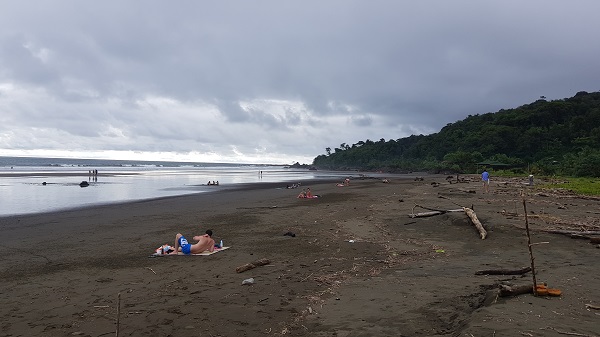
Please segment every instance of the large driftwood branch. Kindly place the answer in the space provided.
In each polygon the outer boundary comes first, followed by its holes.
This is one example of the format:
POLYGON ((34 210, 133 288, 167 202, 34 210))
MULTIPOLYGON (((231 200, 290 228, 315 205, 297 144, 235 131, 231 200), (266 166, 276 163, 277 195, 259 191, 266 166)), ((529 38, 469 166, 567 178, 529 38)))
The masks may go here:
POLYGON ((444 213, 451 212, 463 212, 462 206, 459 206, 462 208, 458 209, 453 209, 447 210, 432 208, 424 206, 418 204, 415 204, 414 208, 413 206, 413 211, 415 206, 416 207, 419 207, 427 210, 440 212, 444 213))
POLYGON ((484 270, 478 271, 474 274, 476 275, 519 275, 524 274, 530 271, 531 271, 531 267, 525 267, 520 269, 514 270, 503 269, 491 270, 484 270))
POLYGON ((413 208, 413 212, 408 216, 412 218, 426 217, 444 214, 450 212, 463 212, 463 209, 459 209, 443 210, 427 207, 420 205, 416 204, 413 208), (415 207, 419 207, 431 211, 429 212, 414 213, 414 209, 415 207))
POLYGON ((409 217, 413 218, 426 217, 444 214, 450 212, 463 212, 463 210, 461 209, 453 209, 455 210, 436 211, 425 212, 409 214, 409 217))
POLYGON ((271 263, 269 259, 261 259, 250 263, 245 264, 236 268, 236 272, 239 273, 261 266, 266 265, 271 263))
POLYGON ((475 226, 479 232, 480 234, 481 239, 485 239, 487 235, 487 232, 477 217, 476 213, 471 209, 466 207, 463 207, 464 211, 471 220, 471 221, 475 226))
POLYGON ((425 212, 409 214, 409 217, 414 218, 426 217, 438 215, 444 214, 446 212, 438 211, 432 211, 428 212, 425 212))

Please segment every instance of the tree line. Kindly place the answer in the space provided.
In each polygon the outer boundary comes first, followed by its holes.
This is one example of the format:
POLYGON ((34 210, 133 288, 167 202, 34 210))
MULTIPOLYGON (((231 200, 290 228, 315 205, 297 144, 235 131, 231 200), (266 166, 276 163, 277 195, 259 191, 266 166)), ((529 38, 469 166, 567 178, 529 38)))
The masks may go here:
POLYGON ((326 148, 326 153, 314 158, 312 165, 321 169, 344 170, 382 170, 390 172, 426 171, 437 172, 475 173, 484 166, 511 171, 515 173, 531 173, 535 174, 600 177, 600 92, 589 93, 582 90, 570 98, 548 101, 543 96, 535 102, 511 109, 502 109, 497 112, 473 115, 457 122, 448 124, 437 133, 426 135, 412 135, 406 138, 373 141, 368 139, 351 145, 343 143, 334 149, 326 148))

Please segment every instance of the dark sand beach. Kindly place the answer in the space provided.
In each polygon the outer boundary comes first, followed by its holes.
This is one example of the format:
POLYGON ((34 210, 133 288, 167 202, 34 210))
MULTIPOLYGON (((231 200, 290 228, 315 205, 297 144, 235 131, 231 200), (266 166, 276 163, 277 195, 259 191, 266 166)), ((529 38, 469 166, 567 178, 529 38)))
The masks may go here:
POLYGON ((492 179, 491 194, 482 193, 478 177, 468 177, 464 183, 449 183, 444 176, 426 176, 423 181, 391 179, 389 185, 375 179, 352 180, 350 186, 337 187, 334 182, 302 182, 322 198, 297 200, 298 189, 284 189, 285 184, 253 184, 240 189, 34 215, 0 218, 2 256, 0 260, 0 336, 115 336, 118 318, 119 336, 519 336, 600 336, 600 248, 586 240, 546 232, 550 229, 599 230, 600 199, 582 197, 559 191, 543 191, 524 185, 526 179, 492 179), (532 282, 531 275, 476 275, 476 271, 492 269, 519 269, 530 265, 521 193, 525 191, 533 243, 548 242, 533 246, 538 280, 562 291, 561 297, 536 297, 528 293, 514 297, 497 297, 500 284, 525 285, 532 282), (161 243, 172 243, 177 231, 189 237, 202 233, 212 228, 216 242, 222 239, 230 249, 208 256, 148 257, 161 243), (484 241, 464 213, 450 213, 424 218, 409 218, 408 213, 428 211, 414 205, 446 210, 472 206, 489 234, 484 241), (237 274, 236 267, 263 258, 272 263, 237 274), (241 285, 248 278, 254 278, 253 285, 241 285), (282 234, 292 231, 295 237, 282 234))

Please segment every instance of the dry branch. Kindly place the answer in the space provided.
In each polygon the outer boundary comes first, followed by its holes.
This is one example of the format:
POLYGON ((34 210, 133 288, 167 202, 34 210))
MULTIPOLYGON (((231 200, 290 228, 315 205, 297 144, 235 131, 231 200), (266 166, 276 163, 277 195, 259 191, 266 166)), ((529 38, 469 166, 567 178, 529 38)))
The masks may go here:
POLYGON ((115 336, 118 337, 119 337, 120 329, 120 316, 121 298, 121 294, 120 292, 118 293, 117 308, 116 327, 115 336))
POLYGON ((535 269, 534 259, 533 253, 530 233, 529 226, 527 211, 525 196, 523 192, 521 192, 522 201, 523 205, 525 220, 525 226, 527 238, 528 248, 530 259, 532 274, 533 285, 532 288, 532 292, 537 296, 538 291, 536 287, 537 283, 535 269))
POLYGON ((266 265, 271 263, 269 259, 261 259, 250 263, 245 264, 236 268, 236 272, 239 273, 261 266, 266 265))
POLYGON ((524 274, 531 271, 531 267, 525 267, 520 269, 514 270, 503 269, 491 270, 484 270, 478 271, 474 274, 477 275, 519 275, 524 274))
POLYGON ((444 214, 446 212, 438 211, 431 211, 429 212, 425 212, 409 214, 409 217, 414 218, 427 217, 444 214))
POLYGON ((481 239, 485 239, 487 235, 487 233, 483 226, 477 217, 476 213, 471 209, 466 207, 463 208, 464 211, 471 220, 471 221, 475 226, 479 232, 481 237, 481 239))
POLYGON ((591 235, 600 235, 600 231, 596 230, 585 231, 567 230, 549 230, 546 232, 555 234, 574 235, 586 236, 591 235))

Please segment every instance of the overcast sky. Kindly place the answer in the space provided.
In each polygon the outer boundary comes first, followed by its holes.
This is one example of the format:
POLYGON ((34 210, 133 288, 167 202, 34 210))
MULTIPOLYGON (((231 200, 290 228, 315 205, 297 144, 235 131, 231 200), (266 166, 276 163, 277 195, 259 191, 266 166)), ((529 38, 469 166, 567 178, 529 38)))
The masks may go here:
POLYGON ((428 134, 465 117, 530 103, 545 95, 549 100, 570 97, 579 91, 600 91, 600 0, 407 1, 306 1, 263 0, 257 1, 147 1, 34 1, 0 0, 0 155, 71 156, 89 158, 100 158, 262 163, 309 163, 327 149, 366 140, 397 139, 416 134, 428 134))

